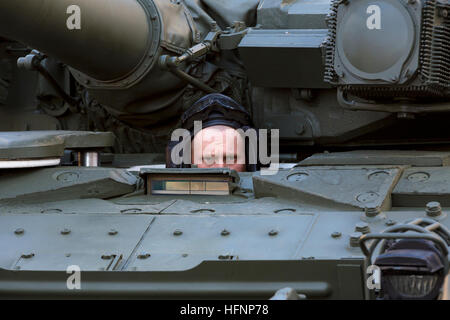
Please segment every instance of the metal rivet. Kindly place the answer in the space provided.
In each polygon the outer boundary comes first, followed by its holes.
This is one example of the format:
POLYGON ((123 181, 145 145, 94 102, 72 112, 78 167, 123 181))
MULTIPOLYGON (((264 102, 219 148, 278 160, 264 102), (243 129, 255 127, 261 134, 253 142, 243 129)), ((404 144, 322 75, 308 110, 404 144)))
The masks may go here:
POLYGON ((24 234, 25 230, 23 228, 19 228, 14 231, 14 232, 16 235, 20 235, 24 234))
POLYGON ((65 255, 65 256, 69 258, 70 256, 71 258, 71 254, 69 253, 65 255))
POLYGON ((359 242, 360 238, 364 235, 360 232, 355 232, 350 235, 350 246, 353 247, 359 247, 359 242))
POLYGON ((151 254, 145 253, 146 254, 141 254, 137 256, 137 258, 143 260, 147 259, 151 257, 151 254))
POLYGON ((35 255, 34 253, 31 253, 27 254, 22 254, 21 258, 26 259, 30 259, 34 257, 35 255))
POLYGON ((269 231, 268 235, 270 236, 274 236, 278 235, 278 231, 276 230, 273 230, 269 231))
POLYGON ((384 223, 388 226, 393 226, 398 223, 394 220, 390 219, 384 223))
POLYGON ((59 232, 63 235, 69 235, 71 232, 71 230, 66 228, 60 231, 62 232, 59 232))
POLYGON ((222 236, 226 236, 230 235, 230 232, 228 230, 224 229, 221 233, 222 236))
POLYGON ((370 233, 370 228, 368 224, 364 222, 358 222, 355 227, 355 231, 360 232, 364 234, 370 233))
POLYGON ((107 233, 111 236, 114 236, 118 234, 118 231, 114 229, 112 229, 107 233))
POLYGON ((332 238, 340 238, 342 235, 342 233, 340 232, 333 232, 331 235, 332 238))
POLYGON ((177 231, 176 229, 173 233, 174 236, 180 236, 184 233, 182 231, 177 229, 177 231))
POLYGON ((184 253, 185 254, 182 254, 183 259, 184 258, 188 257, 188 254, 184 253))
POLYGON ((437 217, 441 215, 442 214, 442 210, 441 205, 439 202, 429 202, 426 206, 426 212, 429 217, 437 217))

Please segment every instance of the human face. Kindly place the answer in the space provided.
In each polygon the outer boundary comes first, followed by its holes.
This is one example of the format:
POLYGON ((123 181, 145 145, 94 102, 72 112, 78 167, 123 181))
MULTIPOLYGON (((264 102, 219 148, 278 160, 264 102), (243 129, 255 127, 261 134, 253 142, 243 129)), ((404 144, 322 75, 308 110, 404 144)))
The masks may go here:
POLYGON ((206 128, 197 133, 193 140, 192 155, 192 163, 200 168, 222 168, 226 167, 239 172, 246 172, 245 157, 245 138, 240 135, 238 131, 230 127, 221 125, 206 128))

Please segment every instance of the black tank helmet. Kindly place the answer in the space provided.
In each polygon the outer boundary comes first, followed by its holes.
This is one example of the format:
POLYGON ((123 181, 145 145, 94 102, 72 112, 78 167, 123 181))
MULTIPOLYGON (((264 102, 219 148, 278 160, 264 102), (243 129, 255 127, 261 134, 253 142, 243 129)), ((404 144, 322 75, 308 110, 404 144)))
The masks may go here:
MULTIPOLYGON (((210 94, 205 96, 192 105, 182 116, 181 121, 182 128, 190 131, 192 139, 194 136, 194 121, 202 121, 202 129, 214 126, 221 125, 227 126, 237 130, 240 129, 245 132, 253 127, 250 115, 248 111, 234 100, 222 94, 210 94)), ((170 141, 168 146, 167 155, 167 167, 175 168, 178 167, 189 168, 191 164, 176 165, 172 162, 170 157, 171 151, 179 142, 170 141)), ((252 165, 247 163, 247 171, 252 172, 257 170, 257 165, 252 165)), ((249 145, 246 141, 246 160, 248 163, 249 155, 249 145)))
POLYGON ((182 115, 182 127, 193 132, 195 121, 202 121, 203 128, 219 125, 223 125, 238 129, 251 128, 252 126, 250 115, 246 109, 234 100, 222 94, 209 94, 199 100, 182 115))

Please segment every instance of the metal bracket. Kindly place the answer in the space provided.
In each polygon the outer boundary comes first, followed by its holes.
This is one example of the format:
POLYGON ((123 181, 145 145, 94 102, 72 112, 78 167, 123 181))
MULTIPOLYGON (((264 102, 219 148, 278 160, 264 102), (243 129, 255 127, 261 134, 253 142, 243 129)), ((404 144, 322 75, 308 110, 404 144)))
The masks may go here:
POLYGON ((243 22, 235 22, 233 27, 224 32, 216 28, 212 31, 208 33, 203 42, 199 43, 185 51, 182 55, 176 56, 162 55, 159 60, 160 68, 167 69, 179 78, 187 82, 193 86, 207 93, 216 93, 218 91, 181 70, 180 67, 183 63, 202 58, 212 51, 215 52, 219 52, 222 50, 232 50, 237 48, 243 37, 247 34, 248 30, 243 22))
POLYGON ((246 27, 245 23, 243 22, 236 21, 231 28, 228 29, 219 36, 217 43, 219 50, 232 50, 237 49, 242 39, 246 36, 250 29, 246 27))
POLYGON ((72 112, 78 112, 81 99, 75 98, 66 93, 66 92, 53 77, 43 65, 43 61, 47 58, 47 56, 34 49, 31 53, 24 57, 19 58, 17 61, 17 65, 19 69, 24 69, 30 71, 36 71, 40 73, 48 82, 57 93, 64 101, 68 103, 72 112))
POLYGON ((102 254, 101 259, 107 261, 107 265, 104 269, 104 271, 114 271, 119 270, 119 268, 123 260, 123 256, 122 254, 118 255, 116 254, 112 254, 114 255, 103 255, 102 254))
POLYGON ((207 93, 216 93, 217 91, 209 86, 198 79, 193 77, 187 73, 181 70, 180 67, 183 63, 191 61, 202 57, 209 53, 214 47, 213 43, 213 39, 217 38, 220 32, 213 32, 212 34, 208 35, 211 40, 202 42, 185 51, 181 56, 176 56, 162 55, 159 60, 159 64, 161 68, 169 70, 172 73, 179 78, 207 93))

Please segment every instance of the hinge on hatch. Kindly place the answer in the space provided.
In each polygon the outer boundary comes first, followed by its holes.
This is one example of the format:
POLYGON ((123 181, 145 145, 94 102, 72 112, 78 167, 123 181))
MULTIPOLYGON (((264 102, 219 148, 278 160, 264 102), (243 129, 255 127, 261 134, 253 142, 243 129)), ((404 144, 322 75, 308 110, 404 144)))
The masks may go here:
POLYGON ((102 268, 103 271, 115 271, 119 270, 119 268, 123 261, 123 255, 121 254, 119 255, 113 254, 111 255, 103 255, 102 254, 101 259, 107 261, 107 263, 108 263, 106 267, 102 268))

